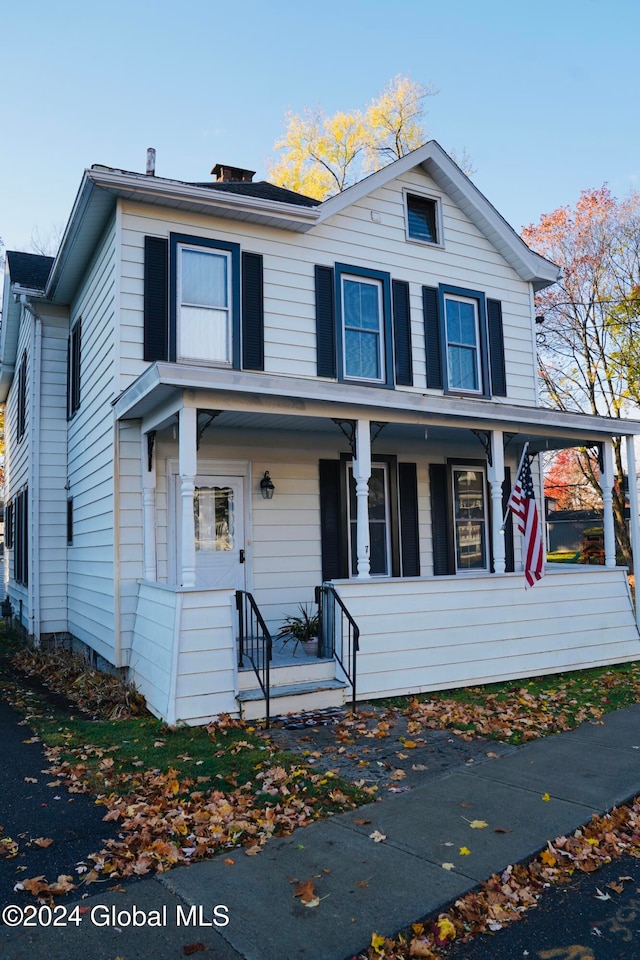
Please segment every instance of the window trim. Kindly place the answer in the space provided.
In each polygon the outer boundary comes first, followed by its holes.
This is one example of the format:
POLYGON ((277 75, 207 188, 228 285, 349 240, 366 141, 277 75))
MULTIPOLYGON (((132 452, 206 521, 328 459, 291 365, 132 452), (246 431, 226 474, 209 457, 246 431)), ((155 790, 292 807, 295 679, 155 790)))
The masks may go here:
POLYGON ((391 301, 391 278, 388 272, 341 263, 335 263, 335 309, 338 381, 393 389, 395 385, 394 374, 394 358, 391 301), (343 310, 343 278, 367 281, 378 281, 381 293, 380 314, 381 324, 380 332, 381 370, 381 379, 371 379, 347 375, 345 367, 345 344, 343 310))
POLYGON ((240 248, 238 243, 230 242, 184 234, 170 233, 169 274, 169 361, 217 367, 230 367, 240 370, 241 362, 241 337, 240 314, 241 291, 240 248), (229 297, 230 301, 230 357, 225 361, 199 360, 194 358, 182 359, 178 357, 178 335, 179 313, 178 297, 179 285, 179 260, 180 252, 184 247, 214 251, 221 251, 229 256, 230 264, 229 297))
POLYGON ((447 284, 440 284, 438 288, 439 304, 440 344, 444 394, 450 394, 489 398, 491 394, 488 342, 486 299, 484 292, 454 286, 447 284), (449 380, 448 345, 446 317, 446 302, 447 298, 454 300, 472 300, 476 302, 477 310, 476 318, 479 341, 477 345, 478 355, 478 368, 480 387, 476 390, 451 386, 449 380))
POLYGON ((444 237, 442 211, 442 201, 440 196, 430 193, 409 189, 403 189, 405 228, 405 236, 407 242, 414 243, 431 248, 444 249, 444 237), (410 233, 409 214, 409 202, 410 198, 414 198, 432 202, 434 205, 436 240, 432 241, 426 240, 422 238, 414 236, 410 233))

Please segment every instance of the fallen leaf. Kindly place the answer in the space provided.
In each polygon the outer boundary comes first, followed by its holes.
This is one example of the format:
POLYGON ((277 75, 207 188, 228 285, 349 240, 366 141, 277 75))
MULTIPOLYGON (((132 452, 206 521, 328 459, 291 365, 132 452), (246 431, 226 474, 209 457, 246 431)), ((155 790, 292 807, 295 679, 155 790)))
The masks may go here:
POLYGON ((376 830, 368 836, 376 842, 376 843, 381 842, 387 839, 386 835, 382 834, 380 831, 376 830))
POLYGON ((36 845, 42 848, 45 848, 49 846, 53 843, 53 838, 46 838, 40 837, 33 840, 32 842, 36 845))
POLYGON ((391 775, 390 779, 394 781, 398 781, 404 779, 406 776, 406 772, 401 769, 396 769, 392 775, 391 775))
POLYGON ((619 883, 612 882, 606 885, 608 888, 619 894, 623 893, 624 889, 623 885, 619 883))
POLYGON ((610 894, 603 893, 597 886, 596 889, 596 893, 593 898, 603 901, 611 900, 612 899, 610 894))
POLYGON ((24 777, 24 782, 29 783, 36 783, 38 782, 37 778, 29 777, 24 777))
POLYGON ((488 827, 488 823, 483 820, 473 820, 468 822, 471 829, 483 829, 488 827))
POLYGON ((358 818, 353 821, 355 825, 366 825, 371 823, 371 820, 366 818, 358 818))
POLYGON ((542 800, 545 801, 550 801, 551 798, 549 794, 545 792, 542 796, 542 800))
POLYGON ((549 850, 544 850, 540 856, 541 861, 548 866, 552 867, 556 865, 557 860, 549 850))
POLYGON ((459 854, 462 855, 470 855, 471 851, 465 846, 461 846, 463 847, 460 847, 459 854))
POLYGON ((441 864, 442 868, 449 871, 456 869, 454 863, 449 862, 446 862, 441 864))
POLYGON ((310 878, 302 883, 300 883, 294 892, 294 897, 299 898, 304 906, 311 908, 319 906, 320 900, 314 888, 313 879, 310 878))
POLYGON ((197 942, 192 944, 186 945, 183 948, 183 954, 186 956, 190 956, 198 952, 207 951, 208 948, 201 942, 197 942))
POLYGON ((231 858, 226 858, 225 857, 224 862, 226 865, 234 865, 235 863, 235 861, 231 858))

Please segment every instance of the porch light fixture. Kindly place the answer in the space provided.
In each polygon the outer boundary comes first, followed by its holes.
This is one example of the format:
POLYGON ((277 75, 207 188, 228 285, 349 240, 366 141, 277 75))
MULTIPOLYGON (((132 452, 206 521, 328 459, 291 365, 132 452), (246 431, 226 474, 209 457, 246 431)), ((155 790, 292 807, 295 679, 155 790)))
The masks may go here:
POLYGON ((260 482, 260 488, 263 499, 270 500, 273 498, 275 487, 271 479, 268 471, 265 471, 263 477, 260 482))

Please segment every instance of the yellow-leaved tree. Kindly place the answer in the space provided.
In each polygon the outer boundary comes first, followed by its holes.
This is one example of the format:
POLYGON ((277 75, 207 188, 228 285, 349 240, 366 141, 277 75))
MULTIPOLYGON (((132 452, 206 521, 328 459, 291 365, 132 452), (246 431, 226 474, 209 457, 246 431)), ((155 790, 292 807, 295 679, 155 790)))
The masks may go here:
MULTIPOLYGON (((301 114, 287 113, 285 133, 273 146, 280 154, 268 171, 269 180, 278 185, 320 200, 342 191, 364 176, 405 155, 423 144, 427 138, 425 123, 425 102, 427 97, 437 95, 436 86, 422 84, 398 73, 364 110, 340 111, 329 117, 321 108, 307 109, 301 114)), ((469 159, 464 152, 461 164, 466 173, 470 172, 469 159)))

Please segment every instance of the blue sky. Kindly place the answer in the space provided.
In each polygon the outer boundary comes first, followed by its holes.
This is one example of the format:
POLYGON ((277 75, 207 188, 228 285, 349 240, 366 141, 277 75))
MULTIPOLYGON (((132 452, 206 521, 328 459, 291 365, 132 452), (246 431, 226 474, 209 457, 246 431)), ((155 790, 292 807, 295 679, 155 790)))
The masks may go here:
POLYGON ((147 146, 157 147, 157 175, 187 180, 206 180, 215 161, 253 168, 263 178, 287 111, 320 105, 328 112, 365 106, 397 72, 440 88, 439 95, 428 100, 427 132, 446 148, 467 149, 476 167, 474 181, 516 230, 560 205, 574 203, 581 190, 607 183, 618 197, 640 186, 638 99, 640 88, 640 4, 635 0, 458 0, 447 9, 442 0, 326 0, 321 4, 248 0, 234 4, 205 0, 132 0, 93 5, 71 0, 28 0, 8 5, 2 19, 3 143, 0 149, 0 234, 8 249, 29 249, 33 230, 46 237, 54 224, 66 222, 84 168, 96 163, 144 172, 147 146))

